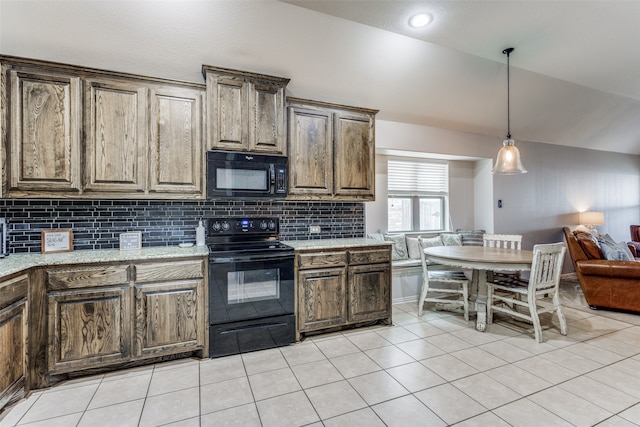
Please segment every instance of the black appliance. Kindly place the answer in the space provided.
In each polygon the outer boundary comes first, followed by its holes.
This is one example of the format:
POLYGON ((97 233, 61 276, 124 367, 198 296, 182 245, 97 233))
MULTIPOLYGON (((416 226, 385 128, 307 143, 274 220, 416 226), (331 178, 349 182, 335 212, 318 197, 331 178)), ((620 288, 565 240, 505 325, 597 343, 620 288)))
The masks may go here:
POLYGON ((7 222, 5 218, 0 218, 0 259, 8 255, 8 226, 7 222))
POLYGON ((294 286, 294 249, 278 241, 279 223, 278 218, 210 218, 207 225, 208 232, 207 241, 209 249, 209 318, 210 358, 287 345, 295 341, 294 286))
POLYGON ((244 199, 267 198, 284 198, 287 194, 287 157, 283 156, 267 155, 243 152, 207 151, 207 198, 239 198, 244 199))

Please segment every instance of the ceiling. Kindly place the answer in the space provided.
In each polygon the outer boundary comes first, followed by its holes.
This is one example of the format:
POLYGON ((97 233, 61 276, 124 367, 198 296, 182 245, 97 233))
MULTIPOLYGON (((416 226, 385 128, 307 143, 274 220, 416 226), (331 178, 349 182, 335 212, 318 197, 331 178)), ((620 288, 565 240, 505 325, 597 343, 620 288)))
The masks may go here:
MULTIPOLYGON (((490 145, 491 156, 507 131, 507 74, 504 47, 516 48, 511 57, 511 132, 517 144, 544 143, 640 155, 640 1, 471 0, 417 1, 383 0, 121 0, 99 1, 56 0, 0 0, 0 53, 152 76, 202 82, 201 65, 206 64, 292 78, 286 89, 289 96, 378 109, 377 120, 410 124, 402 128, 456 131, 437 141, 426 141, 446 151, 451 144, 465 145, 458 150, 476 156, 485 155, 479 144, 462 142, 483 140, 490 145), (409 29, 406 21, 417 10, 433 14, 434 22, 423 30, 409 29)), ((423 142, 417 138, 406 142, 421 149, 423 142)))
MULTIPOLYGON (((538 75, 538 84, 544 76, 559 81, 546 83, 561 89, 564 95, 574 94, 563 102, 564 111, 554 111, 555 120, 549 120, 548 126, 559 126, 555 131, 534 131, 546 126, 544 122, 533 118, 529 127, 526 122, 531 119, 521 117, 522 123, 512 125, 521 132, 513 134, 534 141, 574 145, 603 150, 640 154, 640 125, 638 103, 640 99, 640 56, 637 51, 640 40, 640 1, 517 1, 465 0, 417 1, 379 0, 284 0, 284 2, 329 15, 391 32, 463 53, 502 63, 506 62, 503 48, 515 47, 510 59, 512 70, 512 116, 516 116, 515 104, 531 95, 531 102, 539 102, 535 87, 519 88, 516 72, 523 69, 538 75), (415 29, 407 25, 409 17, 418 12, 428 12, 435 18, 427 28, 415 29), (589 109, 582 103, 588 101, 593 103, 589 109), (564 126, 557 121, 566 116, 564 126), (593 128, 595 121, 599 128, 593 128), (581 143, 580 136, 586 137, 581 143)), ((528 114, 546 117, 545 112, 529 107, 528 114)), ((481 128, 471 127, 462 130, 483 132, 481 128)), ((544 103, 539 103, 538 108, 546 108, 544 103)), ((550 89, 541 87, 541 94, 550 89)), ((451 116, 450 123, 457 121, 451 116)))

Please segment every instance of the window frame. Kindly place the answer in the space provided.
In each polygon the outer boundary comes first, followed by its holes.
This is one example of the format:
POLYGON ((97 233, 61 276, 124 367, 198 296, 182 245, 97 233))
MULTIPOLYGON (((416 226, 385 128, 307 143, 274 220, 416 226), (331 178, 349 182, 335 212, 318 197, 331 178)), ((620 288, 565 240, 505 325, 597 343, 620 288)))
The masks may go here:
MULTIPOLYGON (((449 162, 443 161, 437 161, 429 159, 422 160, 414 159, 404 159, 388 158, 387 163, 389 172, 392 168, 388 167, 390 162, 405 163, 424 164, 428 166, 442 167, 440 179, 446 184, 446 189, 442 188, 442 184, 439 185, 438 191, 420 191, 414 188, 408 191, 394 190, 389 189, 392 176, 389 176, 389 180, 387 184, 387 228, 389 232, 402 232, 406 233, 429 232, 438 232, 449 231, 449 202, 449 162), (389 213, 392 199, 409 199, 411 204, 411 217, 410 221, 411 225, 411 229, 405 230, 391 230, 389 221, 390 217, 389 213), (440 201, 440 206, 442 214, 440 220, 440 228, 436 229, 421 229, 420 224, 420 199, 435 199, 440 201)), ((416 166, 417 170, 420 167, 416 166)))

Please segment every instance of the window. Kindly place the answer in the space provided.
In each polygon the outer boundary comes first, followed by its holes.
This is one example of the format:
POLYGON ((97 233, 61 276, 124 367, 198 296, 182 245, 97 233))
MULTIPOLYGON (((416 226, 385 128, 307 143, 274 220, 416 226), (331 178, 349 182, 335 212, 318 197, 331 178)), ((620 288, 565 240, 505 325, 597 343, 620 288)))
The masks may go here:
POLYGON ((446 229, 446 223, 448 204, 448 163, 444 162, 424 161, 410 161, 388 160, 388 230, 392 232, 409 231, 440 231, 446 229))

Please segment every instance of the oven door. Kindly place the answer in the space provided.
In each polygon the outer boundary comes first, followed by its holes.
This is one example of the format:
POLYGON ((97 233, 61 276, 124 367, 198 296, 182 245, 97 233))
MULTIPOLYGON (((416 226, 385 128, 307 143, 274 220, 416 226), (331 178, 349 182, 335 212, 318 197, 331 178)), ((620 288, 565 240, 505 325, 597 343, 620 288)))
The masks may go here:
POLYGON ((210 324, 216 324, 255 319, 294 313, 294 254, 266 254, 260 255, 224 257, 215 256, 210 259, 209 276, 209 290, 210 324))

